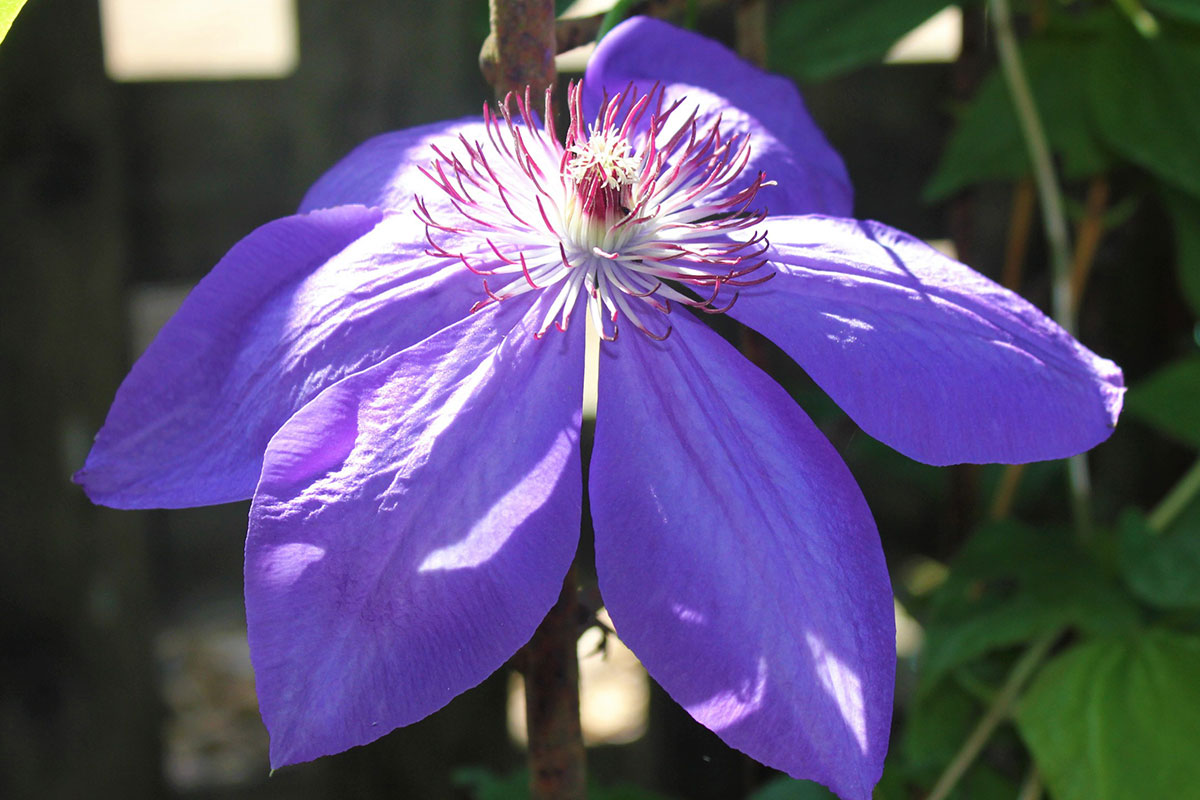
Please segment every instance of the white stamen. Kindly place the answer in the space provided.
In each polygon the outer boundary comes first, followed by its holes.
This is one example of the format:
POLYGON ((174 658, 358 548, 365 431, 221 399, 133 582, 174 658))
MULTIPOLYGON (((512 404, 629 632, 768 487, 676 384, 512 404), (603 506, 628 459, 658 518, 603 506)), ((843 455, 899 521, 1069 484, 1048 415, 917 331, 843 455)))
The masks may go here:
POLYGON ((766 213, 745 211, 759 189, 767 184, 762 173, 731 189, 750 161, 748 138, 722 132, 720 118, 702 125, 694 112, 681 121, 675 114, 682 101, 665 103, 661 88, 643 96, 631 89, 606 101, 592 127, 584 129, 581 87, 576 83, 568 89, 571 119, 564 144, 538 122, 526 99, 501 107, 499 116, 485 109, 486 142, 461 141, 466 156, 439 149, 425 175, 447 195, 453 212, 435 219, 428 204, 419 201, 416 213, 427 225, 431 254, 458 261, 490 282, 475 309, 537 291, 552 290, 535 334, 540 338, 552 328, 567 329, 571 313, 581 304, 601 339, 616 339, 622 318, 641 332, 659 339, 671 330, 664 316, 674 301, 716 314, 728 309, 736 289, 772 277, 760 272, 768 245, 763 232, 736 235, 756 228, 766 213), (671 286, 677 283, 697 293, 697 300, 671 286), (467 248, 465 252, 450 251, 442 240, 467 248))
POLYGON ((593 130, 587 142, 571 146, 568 150, 574 157, 568 162, 567 171, 569 177, 576 183, 583 181, 596 170, 604 179, 604 188, 617 189, 634 184, 641 168, 641 158, 631 154, 630 143, 615 130, 593 130))

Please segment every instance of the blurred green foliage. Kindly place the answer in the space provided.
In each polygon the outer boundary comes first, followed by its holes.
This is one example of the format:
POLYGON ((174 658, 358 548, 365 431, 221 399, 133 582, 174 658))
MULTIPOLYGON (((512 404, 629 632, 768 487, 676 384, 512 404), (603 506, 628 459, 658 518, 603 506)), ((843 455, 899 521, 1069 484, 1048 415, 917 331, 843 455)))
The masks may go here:
POLYGON ((1190 519, 1185 518, 1162 533, 1153 529, 1145 516, 1135 509, 1126 509, 1121 518, 1118 529, 1119 560, 1123 578, 1132 594, 1143 603, 1158 609, 1200 610, 1200 505, 1194 505, 1190 519))
POLYGON ((809 781, 794 780, 784 777, 780 777, 768 783, 750 796, 747 800, 834 800, 835 795, 819 784, 809 781))
POLYGON ((918 686, 918 695, 934 690, 950 672, 999 649, 1015 646, 1063 628, 1101 635, 1137 626, 1137 610, 1113 574, 1063 528, 1032 528, 1013 522, 1000 522, 980 528, 952 562, 949 576, 933 595, 926 610, 926 637, 918 686))
POLYGON ((768 34, 771 69, 804 81, 822 80, 847 70, 880 60, 892 45, 905 34, 948 5, 947 0, 805 0, 780 4, 768 34))
MULTIPOLYGON (((965 760, 968 767, 946 796, 954 800, 1007 799, 1044 786, 1054 800, 1116 800, 1200 795, 1200 609, 1200 467, 1194 467, 1156 509, 1127 506, 1115 521, 1083 535, 1064 524, 1065 512, 1034 523, 1001 518, 978 526, 956 549, 935 588, 914 590, 897 574, 898 596, 922 626, 924 638, 915 659, 900 663, 896 734, 876 797, 885 800, 925 796, 953 761, 965 760), (1016 666, 1037 650, 1032 676, 1014 705, 999 705, 1016 666), (965 755, 963 745, 989 710, 1006 723, 991 731, 985 752, 965 755)), ((1200 311, 1200 4, 1197 0, 1031 0, 1018 4, 1024 67, 1076 221, 1084 214, 1083 183, 1116 180, 1121 192, 1099 220, 1103 234, 1120 233, 1146 207, 1166 217, 1174 233, 1174 281, 1194 318, 1200 311)), ((770 68, 804 82, 822 81, 879 61, 897 39, 946 6, 945 0, 806 0, 775 3, 768 29, 770 68)), ((1030 160, 1005 82, 993 62, 967 103, 954 110, 955 125, 923 194, 927 202, 942 202, 981 184, 1011 183, 1030 176, 1030 160)), ((1200 355, 1189 341, 1157 371, 1134 384, 1127 397, 1127 416, 1182 447, 1200 451, 1200 355)), ((864 436, 842 447, 849 462, 869 462, 903 484, 938 493, 938 471, 906 461, 864 436)), ((527 797, 524 773, 500 779, 475 770, 459 776, 479 800, 527 797)), ((779 776, 750 795, 750 800, 824 800, 833 796, 820 785, 779 776)), ((779 378, 825 428, 840 414, 811 386, 786 377, 779 378)), ((1011 508, 1024 512, 1020 494, 1047 494, 1063 472, 1034 465, 1027 472, 1011 508)), ((1139 259, 1135 249, 1125 267, 1147 277, 1170 264, 1139 259)), ((643 800, 652 796, 633 790, 595 790, 594 798, 643 800)), ((993 493, 1002 480, 996 471, 984 473, 983 488, 993 493)), ((882 528, 892 508, 876 509, 882 528)), ((967 1, 968 12, 981 13, 983 3, 967 1)), ((1067 506, 1065 486, 1058 490, 1060 511, 1067 506)), ((640 6, 624 2, 618 14, 640 6)))
MULTIPOLYGON (((957 756, 1024 650, 1047 635, 1057 642, 1016 705, 1015 727, 1001 726, 950 793, 950 798, 1010 797, 1041 780, 1054 800, 1198 796, 1200 730, 1200 511, 1195 467, 1157 509, 1127 507, 1115 524, 1081 538, 1060 524, 1001 521, 981 525, 957 550, 944 579, 931 593, 899 593, 925 631, 917 660, 901 665, 900 725, 877 798, 924 796, 957 756)), ((1094 180, 1116 181, 1121 193, 1100 220, 1105 235, 1133 237, 1125 227, 1135 212, 1164 212, 1174 232, 1174 282, 1194 317, 1200 312, 1200 3, 1194 0, 1033 0, 1018 4, 1022 59, 1075 221, 1083 215, 1082 184, 1094 180)), ((946 5, 942 2, 812 0, 778 5, 771 31, 771 68, 805 81, 819 81, 879 60, 898 37, 946 5)), ((946 202, 970 188, 1029 177, 1030 162, 1006 84, 993 63, 968 102, 954 110, 955 125, 923 194, 928 202, 946 202)), ((1181 446, 1200 451, 1200 357, 1193 342, 1180 342, 1177 358, 1134 385, 1127 397, 1127 414, 1181 446)), ((1172 264, 1138 258, 1133 249, 1125 266, 1147 279, 1172 264)), ((810 797, 798 782, 780 782, 767 798, 810 797)))
MULTIPOLYGON (((1200 501, 1183 489, 1169 515, 1147 503, 1125 507, 1115 521, 1080 539, 1058 519, 1000 520, 978 526, 956 547, 939 584, 930 591, 907 589, 897 568, 897 593, 925 631, 917 657, 900 663, 897 728, 878 798, 885 800, 924 796, 956 757, 1025 649, 1042 637, 1056 636, 1056 646, 1000 729, 949 796, 969 800, 1014 797, 1035 765, 1054 800, 1196 797, 1200 789, 1200 598, 1200 501)), ((1102 177, 1119 179, 1123 202, 1164 212, 1174 234, 1173 263, 1131 258, 1123 267, 1145 278, 1167 268, 1195 323, 1200 311, 1200 0, 1030 0, 1020 6, 1023 61, 1060 175, 1077 196, 1080 182, 1102 177)), ((897 39, 946 5, 945 0, 796 0, 775 3, 768 31, 771 69, 809 83, 878 62, 897 39)), ((955 110, 955 125, 923 194, 928 202, 941 202, 980 184, 1022 180, 1031 168, 1005 83, 993 66, 967 103, 955 110)), ((1200 448, 1200 356, 1193 342, 1182 342, 1128 392, 1126 415, 1196 456, 1200 448)), ((944 493, 943 472, 909 461, 863 435, 843 447, 848 461, 870 463, 897 485, 944 493)), ((514 800, 528 796, 526 772, 502 775, 471 768, 457 773, 456 784, 478 800, 514 800)), ((750 800, 824 800, 832 795, 818 784, 779 777, 758 788, 750 800)), ((1027 469, 1014 509, 1023 514, 1022 496, 1052 492, 1062 469, 1044 466, 1027 469)), ((646 789, 620 786, 590 788, 593 800, 664 800, 646 789)), ((821 424, 842 414, 814 389, 801 403, 821 424)), ((25 1, 0 0, 0 41, 25 1)), ((1106 231, 1125 236, 1130 214, 1110 209, 1103 221, 1106 231)), ((485 3, 466 24, 486 34, 485 3)), ((998 470, 986 473, 979 494, 993 490, 998 470)), ((882 529, 892 508, 876 508, 882 529)), ((1128 327, 1146 327, 1152 320, 1136 319, 1128 327)), ((639 3, 623 3, 622 10, 640 10, 639 3)), ((964 3, 978 13, 982 2, 964 3)))
POLYGON ((1129 633, 1121 637, 1087 640, 1063 652, 1043 669, 1025 697, 1016 716, 1017 725, 1040 768, 1055 800, 1117 800, 1121 798, 1195 798, 1197 790, 1196 744, 1200 733, 1200 638, 1161 627, 1129 633))
POLYGON ((1145 379, 1128 393, 1126 411, 1141 421, 1186 444, 1200 449, 1200 355, 1194 355, 1176 361, 1145 379))
MULTIPOLYGON (((473 800, 528 800, 530 795, 529 786, 529 774, 527 770, 518 770, 506 775, 500 776, 479 768, 463 768, 454 774, 454 783, 469 792, 473 800)), ((588 793, 589 800, 668 800, 662 796, 644 789, 628 785, 606 786, 599 786, 589 782, 588 793)))
MULTIPOLYGON (((1200 97, 1196 76, 1200 74, 1200 4, 1187 0, 1164 0, 1149 5, 1165 13, 1152 38, 1139 33, 1122 14, 1104 4, 1045 4, 1050 16, 1044 30, 1029 38, 1023 48, 1024 63, 1052 149, 1060 161, 1062 175, 1069 180, 1137 167, 1145 185, 1169 211, 1174 224, 1180 282, 1193 311, 1200 313, 1200 149, 1195 144, 1200 125, 1200 97)), ((968 105, 961 112, 938 169, 926 188, 926 199, 934 202, 981 181, 1018 178, 1029 173, 1028 158, 1001 78, 994 70, 968 105)))
MULTIPOLYGON (((1091 120, 1086 88, 1091 72, 1090 55, 1093 48, 1086 38, 1064 35, 1031 41, 1023 49, 1022 55, 1032 90, 1053 152, 1060 157, 1063 177, 1078 178, 1096 174, 1108 168, 1112 160, 1091 120)), ((980 87, 974 98, 960 113, 957 126, 947 145, 938 169, 925 189, 925 199, 931 202, 944 200, 961 189, 983 181, 1020 179, 1031 171, 1027 150, 1012 109, 1012 103, 1001 75, 994 70, 980 87)))

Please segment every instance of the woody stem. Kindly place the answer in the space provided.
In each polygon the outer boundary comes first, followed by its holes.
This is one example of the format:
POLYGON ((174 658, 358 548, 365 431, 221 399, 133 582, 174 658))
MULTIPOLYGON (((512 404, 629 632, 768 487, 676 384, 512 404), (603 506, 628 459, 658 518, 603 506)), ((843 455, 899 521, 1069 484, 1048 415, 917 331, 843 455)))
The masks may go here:
POLYGON ((491 31, 480 52, 480 67, 486 80, 493 86, 496 97, 501 100, 511 91, 521 96, 528 86, 534 97, 540 97, 556 80, 555 56, 556 51, 555 5, 553 0, 489 0, 491 31))
POLYGON ((567 574, 559 600, 543 621, 524 650, 525 687, 531 790, 531 800, 586 800, 586 759, 580 724, 577 649, 579 609, 575 571, 573 566, 567 574))
MULTIPOLYGON (((578 601, 574 565, 565 578, 560 596, 517 659, 524 673, 531 800, 586 800, 586 765, 579 713, 579 684, 576 645, 578 637, 578 601)), ((520 98, 528 90, 535 99, 556 83, 555 57, 556 51, 555 6, 554 0, 489 0, 491 31, 480 52, 480 68, 500 101, 513 92, 520 98)))

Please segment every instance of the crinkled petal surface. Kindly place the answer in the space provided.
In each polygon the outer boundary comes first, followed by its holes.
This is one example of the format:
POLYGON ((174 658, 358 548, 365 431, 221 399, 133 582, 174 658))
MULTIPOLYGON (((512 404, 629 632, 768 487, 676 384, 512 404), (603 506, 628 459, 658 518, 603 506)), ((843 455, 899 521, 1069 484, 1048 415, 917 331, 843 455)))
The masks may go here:
POLYGON ((582 325, 568 335, 535 342, 514 301, 480 312, 375 366, 331 386, 292 417, 270 442, 251 512, 245 567, 247 621, 261 712, 271 735, 271 764, 279 766, 341 751, 423 718, 484 679, 526 642, 556 599, 577 545, 581 508, 580 432, 582 380, 582 325))
POLYGON ((801 365, 865 432, 918 461, 940 465, 956 463, 1016 463, 1066 457, 1093 447, 1112 434, 1124 394, 1122 374, 1115 364, 1093 354, 1027 301, 910 236, 875 222, 820 217, 769 219, 770 259, 779 272, 773 280, 745 290, 729 313, 772 339, 801 365))
POLYGON ((761 71, 715 41, 652 18, 636 17, 619 24, 603 38, 588 64, 583 84, 585 108, 589 120, 594 118, 606 91, 611 96, 632 82, 646 93, 657 83, 664 85, 666 102, 684 99, 677 113, 681 122, 696 108, 698 120, 702 124, 720 117, 724 134, 750 133, 753 152, 741 179, 719 194, 728 196, 751 181, 760 169, 778 185, 763 187, 754 202, 778 214, 822 213, 849 216, 852 211, 852 189, 843 162, 810 117, 794 84, 790 80, 761 71))
POLYGON ((674 331, 664 344, 634 334, 602 348, 595 448, 590 467, 590 494, 596 534, 596 563, 602 596, 620 637, 633 649, 652 675, 689 713, 728 743, 765 764, 828 785, 843 797, 866 800, 882 771, 890 724, 895 658, 892 594, 877 531, 864 499, 839 455, 785 392, 714 333, 683 312, 672 316, 674 331))
POLYGON ((303 212, 349 204, 358 204, 408 212, 415 208, 415 199, 418 195, 437 206, 448 205, 444 194, 433 185, 418 168, 428 166, 435 156, 432 146, 439 146, 444 152, 461 151, 460 135, 472 142, 487 140, 486 128, 479 116, 437 122, 376 136, 358 146, 317 180, 304 197, 299 210, 303 212))
POLYGON ((263 452, 272 435, 298 409, 335 381, 372 365, 464 317, 479 295, 477 280, 460 267, 425 255, 424 226, 409 215, 389 215, 377 209, 345 207, 277 220, 260 228, 236 245, 198 285, 132 369, 120 388, 87 462, 76 478, 95 502, 123 508, 188 507, 250 498, 259 476, 263 452))

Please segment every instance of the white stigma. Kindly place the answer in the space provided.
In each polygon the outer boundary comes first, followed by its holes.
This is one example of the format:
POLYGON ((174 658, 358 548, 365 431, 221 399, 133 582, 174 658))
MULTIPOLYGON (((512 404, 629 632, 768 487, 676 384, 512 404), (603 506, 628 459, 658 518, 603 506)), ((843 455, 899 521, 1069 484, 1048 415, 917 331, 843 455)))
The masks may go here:
MULTIPOLYGON (((447 198, 454 211, 434 217, 420 198, 416 214, 427 224, 428 254, 454 260, 482 277, 483 297, 472 310, 535 292, 548 293, 535 335, 540 338, 552 327, 566 331, 574 311, 583 306, 602 339, 616 339, 619 320, 654 338, 663 339, 670 331, 667 315, 675 303, 710 313, 727 311, 738 289, 768 280, 766 232, 756 231, 766 212, 747 210, 757 191, 768 183, 762 173, 743 176, 751 155, 747 136, 722 132, 720 116, 702 125, 696 114, 676 114, 683 100, 668 103, 661 86, 641 95, 633 86, 603 102, 593 125, 585 125, 581 85, 572 83, 568 91, 570 121, 564 142, 559 140, 551 127, 536 119, 528 97, 511 97, 495 114, 485 107, 486 142, 460 138, 460 154, 433 147, 437 158, 424 172, 447 198)), ((545 121, 553 120, 547 92, 545 121)))
POLYGON ((631 144, 617 130, 594 130, 585 143, 571 146, 568 150, 572 157, 567 166, 568 176, 578 184, 594 174, 602 175, 604 188, 617 189, 632 185, 636 180, 642 165, 641 157, 631 154, 631 144))

